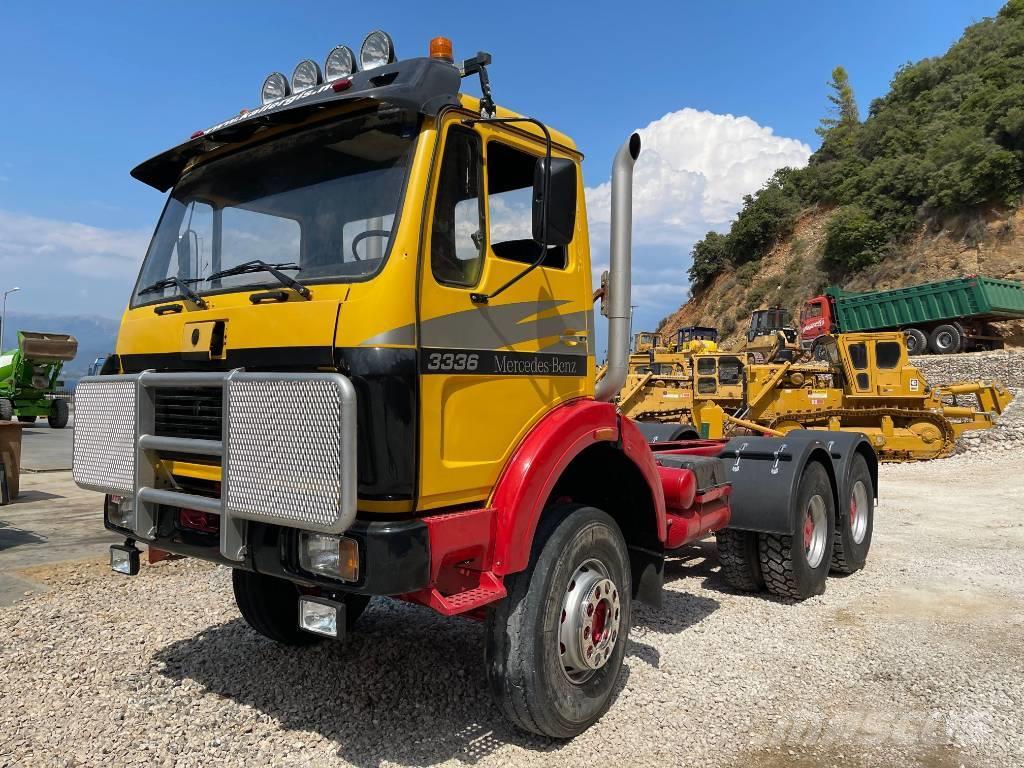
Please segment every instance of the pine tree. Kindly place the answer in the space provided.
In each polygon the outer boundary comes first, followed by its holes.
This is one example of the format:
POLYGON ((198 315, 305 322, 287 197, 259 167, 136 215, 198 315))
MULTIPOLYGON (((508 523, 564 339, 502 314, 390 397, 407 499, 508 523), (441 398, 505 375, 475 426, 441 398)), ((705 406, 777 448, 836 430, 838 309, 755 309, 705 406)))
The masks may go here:
POLYGON ((838 65, 832 72, 832 79, 828 84, 833 92, 828 95, 828 99, 831 104, 829 115, 821 119, 820 124, 815 130, 818 135, 824 138, 836 127, 856 125, 860 122, 858 109, 848 75, 844 67, 838 65))

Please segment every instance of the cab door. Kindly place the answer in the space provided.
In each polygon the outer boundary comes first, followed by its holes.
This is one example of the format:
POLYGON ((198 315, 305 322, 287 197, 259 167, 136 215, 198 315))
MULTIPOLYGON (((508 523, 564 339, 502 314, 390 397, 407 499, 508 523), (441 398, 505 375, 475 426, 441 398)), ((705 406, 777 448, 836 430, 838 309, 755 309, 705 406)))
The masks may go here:
MULTIPOLYGON (((540 141, 520 132, 479 123, 471 127, 453 115, 442 125, 421 265, 418 338, 421 376, 420 509, 486 500, 513 449, 534 424, 553 408, 570 399, 593 393, 592 303, 585 214, 579 202, 572 242, 566 247, 548 248, 540 265, 499 295, 481 302, 478 296, 491 294, 533 263, 542 251, 532 237, 532 195, 535 166, 545 149, 540 141)), ((576 156, 554 149, 552 154, 576 161, 577 200, 582 201, 582 184, 576 156)))

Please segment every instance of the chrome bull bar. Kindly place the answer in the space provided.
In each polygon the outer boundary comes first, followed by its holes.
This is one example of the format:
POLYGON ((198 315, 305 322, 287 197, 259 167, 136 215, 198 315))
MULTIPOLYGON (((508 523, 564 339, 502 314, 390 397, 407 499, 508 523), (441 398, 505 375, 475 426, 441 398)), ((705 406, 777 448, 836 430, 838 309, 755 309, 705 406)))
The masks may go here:
POLYGON ((227 560, 242 561, 246 553, 246 522, 251 520, 328 533, 343 533, 355 520, 357 487, 356 462, 356 395, 350 380, 341 374, 250 372, 238 369, 227 372, 152 372, 82 378, 76 388, 73 478, 80 487, 134 498, 132 534, 143 542, 156 539, 159 505, 204 511, 220 515, 220 552, 227 560), (161 388, 222 388, 221 440, 157 435, 157 393, 161 388), (161 466, 162 453, 221 458, 221 485, 219 499, 183 491, 161 466))

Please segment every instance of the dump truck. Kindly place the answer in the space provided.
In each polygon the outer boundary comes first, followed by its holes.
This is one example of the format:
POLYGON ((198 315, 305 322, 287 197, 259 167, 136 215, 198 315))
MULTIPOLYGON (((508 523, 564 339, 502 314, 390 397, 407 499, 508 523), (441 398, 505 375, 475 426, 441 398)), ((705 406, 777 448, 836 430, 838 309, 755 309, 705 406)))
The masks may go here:
POLYGON ((816 341, 824 336, 842 333, 888 330, 900 330, 905 334, 909 353, 915 355, 929 353, 942 354, 1003 348, 1003 337, 991 324, 1000 321, 1024 319, 1024 282, 976 276, 966 277, 883 291, 861 292, 846 291, 834 286, 805 303, 800 316, 800 343, 804 349, 814 349, 818 358, 816 341))
POLYGON ((265 79, 260 106, 219 123, 133 169, 134 178, 169 194, 122 319, 117 344, 100 373, 77 384, 73 474, 79 486, 104 493, 103 525, 125 539, 110 550, 113 571, 134 575, 140 568, 140 543, 155 551, 204 559, 230 567, 237 609, 255 632, 293 647, 347 635, 373 596, 388 596, 483 622, 483 662, 491 694, 511 723, 553 738, 570 738, 593 724, 613 702, 636 601, 660 604, 666 557, 714 533, 726 583, 798 600, 823 591, 829 570, 849 573, 863 567, 870 545, 877 477, 876 453, 863 435, 804 431, 779 439, 765 437, 652 444, 611 402, 626 377, 629 356, 632 172, 642 141, 635 133, 615 153, 612 170, 610 267, 601 309, 609 327, 606 375, 595 385, 595 318, 581 153, 564 132, 494 105, 485 52, 456 64, 448 39, 431 40, 428 56, 397 60, 388 34, 369 34, 355 68, 353 51, 337 46, 324 63, 302 60, 290 79, 276 72, 265 79), (460 93, 463 78, 477 78, 482 97, 460 93))
POLYGON ((904 336, 897 331, 827 337, 822 347, 826 354, 823 362, 780 360, 769 363, 749 362, 747 356, 733 352, 652 355, 649 362, 636 359, 617 400, 623 413, 643 423, 643 429, 650 439, 678 440, 690 437, 722 437, 739 432, 783 436, 794 430, 817 429, 866 434, 882 461, 914 461, 945 457, 954 451, 957 439, 967 431, 990 428, 1013 397, 1001 383, 990 381, 963 382, 939 387, 930 386, 920 371, 910 364, 904 336))
POLYGON ((61 385, 59 378, 64 363, 74 359, 77 352, 77 340, 69 334, 18 331, 18 348, 0 354, 0 419, 9 421, 15 417, 23 423, 34 423, 38 417, 45 416, 51 428, 66 428, 69 418, 69 406, 65 399, 54 394, 61 385))

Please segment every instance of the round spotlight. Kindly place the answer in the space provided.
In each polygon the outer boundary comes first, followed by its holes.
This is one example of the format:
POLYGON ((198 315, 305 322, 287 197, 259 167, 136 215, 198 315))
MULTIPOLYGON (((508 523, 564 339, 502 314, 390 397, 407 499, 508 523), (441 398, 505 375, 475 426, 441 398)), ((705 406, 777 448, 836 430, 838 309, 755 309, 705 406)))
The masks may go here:
POLYGON ((319 65, 312 60, 308 59, 299 62, 292 74, 291 83, 292 91, 296 93, 306 90, 322 83, 323 79, 319 65))
POLYGON ((275 101, 289 95, 289 85, 287 80, 284 75, 278 72, 274 72, 267 76, 263 83, 261 90, 261 103, 266 104, 270 102, 275 101))
POLYGON ((360 66, 362 70, 366 70, 386 65, 395 61, 393 41, 387 33, 380 30, 376 30, 367 35, 362 44, 360 51, 360 66))
POLYGON ((329 82, 349 76, 355 71, 355 56, 352 50, 348 47, 344 45, 338 45, 329 54, 325 62, 325 79, 329 82))

